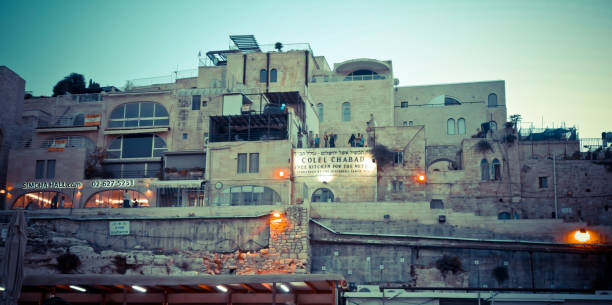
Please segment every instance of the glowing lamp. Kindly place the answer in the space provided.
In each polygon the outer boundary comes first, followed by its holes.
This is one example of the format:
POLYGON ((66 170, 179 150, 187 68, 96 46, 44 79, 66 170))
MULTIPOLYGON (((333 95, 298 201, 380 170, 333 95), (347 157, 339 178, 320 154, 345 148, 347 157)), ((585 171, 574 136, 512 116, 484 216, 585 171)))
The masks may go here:
POLYGON ((287 169, 283 168, 279 169, 274 170, 274 178, 279 179, 284 179, 289 178, 289 173, 287 169))
POLYGON ((286 293, 290 292, 290 288, 288 286, 284 284, 280 284, 280 287, 282 291, 286 293))
POLYGON ((140 292, 145 293, 147 291, 146 288, 145 288, 141 286, 135 285, 130 286, 135 290, 140 292))
POLYGON ((0 286, 0 291, 5 291, 5 288, 2 286, 0 286))
POLYGON ((225 286, 221 285, 217 285, 216 288, 220 291, 224 293, 228 291, 228 290, 225 286))
POLYGON ((275 212, 274 211, 273 216, 276 218, 280 218, 281 215, 279 214, 281 213, 275 212))
POLYGON ((69 287, 75 290, 82 292, 86 292, 86 289, 82 287, 74 285, 69 285, 69 287))
POLYGON ((2 189, 0 190, 0 194, 5 194, 6 192, 6 190, 2 189))
POLYGON ((581 230, 576 231, 574 235, 574 238, 578 241, 584 243, 588 242, 590 239, 591 238, 589 232, 584 229, 579 229, 581 230))
POLYGON ((426 182, 426 176, 424 174, 420 174, 416 176, 416 178, 417 182, 422 183, 426 182))
POLYGON ((277 224, 282 222, 282 217, 281 213, 277 212, 273 212, 272 217, 273 218, 269 221, 272 222, 270 223, 277 224))

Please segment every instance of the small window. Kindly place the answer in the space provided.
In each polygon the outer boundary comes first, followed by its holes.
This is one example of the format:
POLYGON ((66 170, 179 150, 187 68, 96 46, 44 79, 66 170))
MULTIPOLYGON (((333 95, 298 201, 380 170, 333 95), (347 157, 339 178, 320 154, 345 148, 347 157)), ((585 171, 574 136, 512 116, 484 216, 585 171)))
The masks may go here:
POLYGON ((266 69, 261 69, 260 72, 260 80, 258 80, 262 83, 265 83, 267 80, 267 73, 266 69))
POLYGON ((42 179, 44 178, 45 162, 44 160, 37 160, 36 163, 35 175, 35 179, 42 179))
POLYGON ((451 118, 447 120, 447 134, 450 135, 455 135, 455 120, 451 118))
POLYGON ((277 69, 271 69, 270 72, 270 82, 277 82, 277 69))
POLYGON ((498 103, 497 99, 497 95, 494 93, 490 93, 488 97, 488 107, 497 107, 498 103))
POLYGON ((398 151, 400 152, 394 152, 394 164, 403 164, 403 151, 398 151))
POLYGON ((183 133, 182 135, 183 139, 188 139, 188 134, 187 133, 183 133))
POLYGON ((323 122, 324 114, 324 107, 322 103, 318 103, 317 106, 317 110, 320 122, 323 122))
POLYGON ((459 118, 457 121, 457 133, 460 135, 465 135, 466 133, 466 128, 465 119, 463 118, 459 118))
POLYGON ((202 102, 202 107, 207 107, 207 102, 208 101, 204 100, 202 102))
POLYGON ((351 121, 351 112, 350 103, 348 102, 346 102, 342 104, 342 120, 345 121, 351 121))
POLYGON ((548 186, 547 181, 547 177, 539 177, 539 188, 547 188, 548 186))
POLYGON ((247 171, 247 154, 245 153, 239 153, 237 157, 237 173, 246 173, 247 171))
POLYGON ((253 153, 249 154, 249 173, 258 173, 259 171, 259 153, 253 153))
POLYGON ((487 160, 486 159, 482 159, 481 162, 480 167, 481 165, 481 179, 482 181, 486 181, 490 179, 489 172, 489 165, 487 160))
POLYGON ((403 187, 403 181, 392 181, 392 190, 394 193, 403 192, 404 188, 403 187))
POLYGON ((200 110, 201 96, 199 95, 193 95, 192 98, 192 110, 200 110))
POLYGON ((510 213, 506 212, 502 212, 498 214, 498 219, 501 220, 507 220, 511 219, 511 217, 510 213))
POLYGON ((311 198, 311 202, 334 202, 334 196, 333 192, 329 189, 325 188, 321 188, 314 191, 311 198))
POLYGON ((501 180, 501 165, 499 160, 498 159, 494 159, 492 163, 492 172, 493 180, 501 180))
POLYGON ((406 121, 404 121, 403 124, 403 126, 408 126, 408 122, 406 121))
POLYGON ((497 129, 497 123, 494 121, 490 121, 490 130, 492 131, 496 131, 497 129))
POLYGON ((408 102, 406 101, 402 101, 401 104, 401 108, 408 108, 408 102))
POLYGON ((47 165, 46 178, 49 179, 54 179, 55 177, 55 170, 56 160, 47 160, 47 165))
POLYGON ((409 121, 408 124, 408 126, 413 126, 414 125, 413 121, 409 121))

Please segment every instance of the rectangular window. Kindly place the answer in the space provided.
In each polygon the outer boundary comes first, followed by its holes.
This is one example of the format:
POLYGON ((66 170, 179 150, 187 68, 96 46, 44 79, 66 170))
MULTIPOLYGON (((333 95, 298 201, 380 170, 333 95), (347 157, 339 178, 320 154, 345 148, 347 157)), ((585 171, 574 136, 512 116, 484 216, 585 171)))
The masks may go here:
POLYGON ((403 151, 399 152, 394 152, 394 164, 403 164, 403 151))
POLYGON ((193 95, 192 98, 192 110, 200 110, 201 96, 199 95, 193 95))
POLYGON ((182 137, 184 138, 182 139, 188 139, 188 134, 187 133, 183 133, 182 137))
POLYGON ((249 173, 258 173, 259 171, 259 153, 253 153, 249 154, 249 173))
POLYGON ((246 173, 247 167, 247 154, 245 153, 239 153, 237 157, 237 173, 246 173))
POLYGON ((547 177, 539 177, 539 188, 546 188, 548 187, 547 182, 547 177))
POLYGON ((44 160, 37 160, 36 162, 35 179, 42 179, 44 178, 45 162, 44 160))
POLYGON ((202 102, 202 107, 207 107, 207 102, 208 101, 204 100, 202 102))
POLYGON ((401 108, 408 108, 408 102, 406 101, 402 101, 401 104, 401 108))
POLYGON ((46 177, 47 179, 51 179, 55 178, 55 168, 56 160, 47 160, 47 166, 46 177))

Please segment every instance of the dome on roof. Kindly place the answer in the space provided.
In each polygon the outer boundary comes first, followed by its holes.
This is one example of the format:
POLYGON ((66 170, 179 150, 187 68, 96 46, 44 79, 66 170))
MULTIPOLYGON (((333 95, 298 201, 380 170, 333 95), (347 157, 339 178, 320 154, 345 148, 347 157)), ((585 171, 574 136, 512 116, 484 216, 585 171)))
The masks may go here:
POLYGON ((392 70, 389 65, 381 61, 373 59, 362 58, 360 59, 354 59, 345 61, 341 63, 336 64, 334 69, 337 74, 348 74, 360 70, 368 70, 373 72, 377 74, 383 74, 388 73, 392 70))

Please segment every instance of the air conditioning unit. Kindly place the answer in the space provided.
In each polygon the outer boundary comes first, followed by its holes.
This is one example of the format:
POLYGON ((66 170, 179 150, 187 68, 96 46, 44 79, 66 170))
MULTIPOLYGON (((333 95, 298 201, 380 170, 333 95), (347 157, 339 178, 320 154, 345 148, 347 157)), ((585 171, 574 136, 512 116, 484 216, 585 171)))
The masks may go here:
POLYGON ((380 292, 380 290, 378 285, 357 285, 357 292, 380 292))

